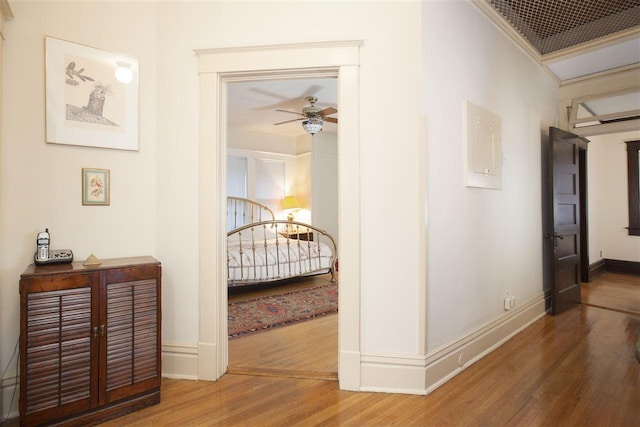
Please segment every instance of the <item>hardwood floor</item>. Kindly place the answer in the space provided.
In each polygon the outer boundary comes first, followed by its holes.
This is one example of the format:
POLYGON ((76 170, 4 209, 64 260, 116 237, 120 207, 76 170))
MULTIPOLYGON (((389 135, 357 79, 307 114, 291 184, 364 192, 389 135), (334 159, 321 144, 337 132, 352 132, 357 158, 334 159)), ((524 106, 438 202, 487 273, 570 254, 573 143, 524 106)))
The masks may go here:
POLYGON ((563 426, 567 425, 618 426, 640 426, 640 365, 633 356, 633 346, 640 330, 640 316, 585 305, 581 305, 555 317, 545 316, 531 326, 427 396, 340 391, 336 381, 228 374, 216 382, 177 380, 163 380, 162 402, 158 405, 107 423, 114 426, 178 425, 271 426, 297 425, 308 426, 316 425, 377 426, 397 425, 446 426, 473 425, 502 426, 563 426))
MULTIPOLYGON (((337 380, 338 362, 338 329, 337 314, 330 314, 310 320, 282 327, 266 330, 253 335, 239 337, 229 340, 229 373, 276 376, 286 376, 294 378, 309 378, 337 380)), ((331 276, 327 274, 287 283, 285 287, 264 287, 248 292, 234 292, 229 295, 229 302, 274 294, 316 286, 330 282, 331 276)))
POLYGON ((606 308, 625 312, 636 313, 640 313, 640 276, 633 276, 606 272, 590 283, 583 283, 581 291, 582 303, 593 306, 606 308))
MULTIPOLYGON (((161 405, 112 421, 106 425, 243 425, 279 426, 284 425, 309 425, 385 426, 389 425, 454 426, 464 425, 513 426, 550 426, 585 425, 640 426, 640 366, 633 354, 634 345, 640 334, 640 313, 634 313, 627 300, 637 295, 637 289, 628 287, 636 278, 603 276, 601 281, 589 287, 585 300, 602 302, 605 297, 614 310, 582 304, 558 316, 546 316, 427 396, 339 391, 337 381, 229 374, 214 383, 179 380, 163 380, 161 405)), ((315 326, 324 327, 312 321, 280 329, 301 337, 316 334, 315 326), (294 331, 300 325, 307 331, 294 331)), ((253 353, 261 361, 269 351, 269 346, 261 350, 254 347, 253 353)))
MULTIPOLYGON (((350 426, 462 426, 640 426, 640 365, 633 356, 635 342, 640 338, 640 314, 627 309, 609 309, 583 304, 557 316, 545 316, 427 396, 341 391, 336 381, 236 374, 227 374, 215 382, 163 379, 162 400, 159 405, 107 422, 104 426, 291 426, 341 425, 350 426)), ((587 299, 595 298, 600 291, 615 308, 627 303, 627 283, 624 278, 603 277, 602 286, 589 287, 587 299), (614 290, 618 279, 622 281, 619 294, 614 290)), ((261 360, 270 349, 253 349, 254 355, 261 360)), ((306 334, 314 335, 315 321, 300 323, 309 328, 306 334)), ((7 425, 18 425, 15 419, 7 425)), ((293 331, 291 326, 280 331, 293 331)), ((303 330, 292 333, 304 335, 303 330)))

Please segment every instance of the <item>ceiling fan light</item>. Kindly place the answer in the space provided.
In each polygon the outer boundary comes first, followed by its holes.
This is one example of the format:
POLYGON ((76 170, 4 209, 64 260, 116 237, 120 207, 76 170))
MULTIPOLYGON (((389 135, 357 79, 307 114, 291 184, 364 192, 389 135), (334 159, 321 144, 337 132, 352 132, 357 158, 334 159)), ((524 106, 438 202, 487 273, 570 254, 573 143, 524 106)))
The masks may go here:
POLYGON ((318 118, 308 118, 302 122, 302 126, 305 130, 307 132, 313 135, 317 133, 322 130, 323 125, 323 121, 318 118))

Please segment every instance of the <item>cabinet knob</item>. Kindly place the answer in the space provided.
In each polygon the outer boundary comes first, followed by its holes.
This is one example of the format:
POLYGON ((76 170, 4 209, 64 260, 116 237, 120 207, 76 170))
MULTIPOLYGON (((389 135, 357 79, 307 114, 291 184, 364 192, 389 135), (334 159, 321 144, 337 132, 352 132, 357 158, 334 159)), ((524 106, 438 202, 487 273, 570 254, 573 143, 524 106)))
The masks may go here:
POLYGON ((95 326, 93 328, 93 334, 92 334, 94 339, 96 339, 98 336, 98 328, 99 327, 95 326))
POLYGON ((106 334, 106 325, 102 324, 100 327, 100 334, 102 338, 104 338, 106 334))

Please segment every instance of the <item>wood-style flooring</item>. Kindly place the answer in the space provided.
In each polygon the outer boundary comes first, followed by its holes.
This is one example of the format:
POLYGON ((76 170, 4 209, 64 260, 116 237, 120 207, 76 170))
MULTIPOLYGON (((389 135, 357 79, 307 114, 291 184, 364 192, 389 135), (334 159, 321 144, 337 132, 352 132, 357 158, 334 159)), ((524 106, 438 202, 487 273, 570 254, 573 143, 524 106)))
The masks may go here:
MULTIPOLYGON (((252 335, 234 338, 229 341, 229 362, 228 373, 285 376, 297 378, 309 378, 337 380, 338 364, 338 329, 337 314, 329 314, 308 321, 271 329, 252 335)), ((262 296, 273 295, 289 291, 330 283, 331 276, 327 274, 309 278, 291 281, 282 286, 268 286, 246 292, 234 292, 229 295, 230 302, 262 296)))
POLYGON ((634 276, 612 273, 607 272, 597 278, 592 282, 582 284, 581 295, 582 303, 592 306, 627 312, 634 314, 640 314, 640 276, 634 276))
MULTIPOLYGON (((606 298, 613 308, 607 308, 598 300, 599 307, 583 304, 557 316, 545 316, 427 396, 341 391, 336 381, 238 374, 227 374, 215 382, 163 379, 162 400, 159 405, 107 422, 106 426, 413 426, 640 426, 640 366, 633 354, 635 343, 640 336, 640 313, 628 305, 629 291, 633 301, 640 289, 628 288, 628 280, 606 274, 588 286, 585 302, 606 298), (615 291, 618 278, 621 282, 619 295, 615 291)), ((314 342, 315 320, 280 329, 314 342), (292 332, 302 324, 308 328, 306 332, 292 332)), ((253 347, 257 361, 262 359, 270 350, 253 347)), ((321 351, 318 347, 309 346, 309 351, 321 351)), ((275 329, 260 335, 266 338, 275 329)), ((314 370, 310 363, 306 370, 314 370)))

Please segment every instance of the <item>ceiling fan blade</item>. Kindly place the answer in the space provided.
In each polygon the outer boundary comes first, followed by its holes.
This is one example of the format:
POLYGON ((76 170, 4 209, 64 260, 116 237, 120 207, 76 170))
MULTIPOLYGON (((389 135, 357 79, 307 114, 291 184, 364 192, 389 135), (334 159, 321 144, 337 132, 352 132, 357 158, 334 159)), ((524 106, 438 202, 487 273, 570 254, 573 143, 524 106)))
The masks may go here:
POLYGON ((278 109, 275 111, 290 113, 299 115, 304 116, 302 113, 290 111, 278 109))
POLYGON ((329 107, 317 112, 318 115, 322 116, 334 114, 338 112, 338 110, 332 107, 329 107))
POLYGON ((275 125, 279 125, 283 124, 297 121, 304 120, 304 117, 301 117, 301 118, 290 120, 285 121, 276 123, 273 124, 275 125))
POLYGON ((336 118, 328 117, 324 117, 322 120, 326 122, 335 123, 337 124, 338 123, 338 119, 336 118))

